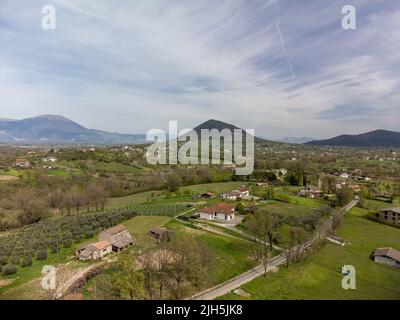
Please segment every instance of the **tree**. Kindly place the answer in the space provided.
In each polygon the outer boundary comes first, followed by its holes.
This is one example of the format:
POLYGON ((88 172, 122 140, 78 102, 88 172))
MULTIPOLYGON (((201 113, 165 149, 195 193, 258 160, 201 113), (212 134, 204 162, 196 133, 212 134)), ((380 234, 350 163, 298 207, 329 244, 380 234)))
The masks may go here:
POLYGON ((353 190, 347 187, 348 186, 343 186, 342 188, 337 191, 338 205, 340 206, 344 206, 348 204, 352 199, 354 194, 353 190))
POLYGON ((289 242, 284 252, 286 257, 287 267, 291 261, 297 263, 301 261, 304 252, 307 246, 307 242, 308 234, 303 228, 299 227, 291 227, 289 233, 289 242))
POLYGON ((205 282, 209 273, 208 270, 212 269, 212 262, 213 260, 211 251, 196 239, 188 239, 188 236, 179 235, 175 235, 168 244, 168 248, 172 254, 172 259, 169 271, 170 277, 172 278, 171 285, 171 290, 172 294, 175 299, 181 299, 184 291, 184 284, 189 284, 198 288, 201 284, 205 282))
POLYGON ((263 264, 264 268, 264 275, 266 276, 268 264, 272 255, 273 245, 274 241, 279 238, 278 237, 277 229, 280 224, 280 220, 279 217, 273 214, 270 214, 264 211, 258 210, 255 214, 251 216, 247 219, 245 223, 245 227, 250 236, 255 240, 252 244, 252 252, 255 260, 259 261, 263 264))
POLYGON ((114 284, 118 289, 120 293, 121 298, 130 300, 141 299, 145 298, 145 291, 144 287, 145 277, 142 271, 138 270, 136 262, 136 256, 131 252, 127 252, 120 255, 118 262, 118 264, 120 271, 115 274, 114 279, 114 284))
POLYGON ((167 177, 167 187, 168 191, 173 192, 177 191, 182 185, 182 180, 180 176, 176 174, 169 174, 167 177))

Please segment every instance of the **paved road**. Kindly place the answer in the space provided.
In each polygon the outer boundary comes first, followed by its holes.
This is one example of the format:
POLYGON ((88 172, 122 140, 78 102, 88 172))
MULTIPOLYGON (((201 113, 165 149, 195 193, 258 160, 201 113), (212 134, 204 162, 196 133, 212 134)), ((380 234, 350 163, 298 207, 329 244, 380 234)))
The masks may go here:
MULTIPOLYGON (((190 297, 189 300, 212 300, 223 295, 227 294, 233 290, 243 285, 264 274, 264 268, 262 264, 225 282, 203 291, 190 297)), ((267 272, 276 267, 286 262, 286 258, 284 254, 280 254, 282 255, 276 256, 270 263, 267 272)), ((354 199, 348 204, 342 208, 343 215, 355 206, 359 201, 354 199)), ((318 238, 317 235, 303 244, 307 248, 311 246, 318 238)), ((328 219, 322 227, 322 229, 327 229, 331 228, 332 219, 328 219)))

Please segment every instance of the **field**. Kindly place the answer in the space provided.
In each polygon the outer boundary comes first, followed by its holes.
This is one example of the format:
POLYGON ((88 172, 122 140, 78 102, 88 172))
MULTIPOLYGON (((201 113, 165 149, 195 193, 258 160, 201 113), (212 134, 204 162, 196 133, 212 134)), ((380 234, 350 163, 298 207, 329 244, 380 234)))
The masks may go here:
POLYGON ((191 234, 206 245, 215 254, 215 260, 212 267, 213 271, 210 275, 208 286, 212 286, 227 280, 254 267, 256 263, 251 256, 251 250, 249 242, 228 237, 218 235, 188 227, 177 221, 171 220, 166 226, 176 232, 183 232, 191 234))
POLYGON ((123 223, 128 229, 128 230, 133 237, 135 242, 134 248, 139 250, 143 249, 147 249, 155 244, 154 238, 150 236, 149 232, 152 227, 161 227, 168 223, 172 219, 168 217, 158 216, 137 216, 123 223))
MULTIPOLYGON (((337 233, 347 242, 346 246, 342 247, 327 243, 298 265, 293 265, 288 269, 284 266, 276 273, 268 274, 267 278, 259 278, 241 287, 252 295, 250 299, 373 299, 400 299, 400 269, 376 263, 369 258, 373 251, 378 247, 389 246, 400 249, 400 230, 373 222, 361 217, 363 209, 355 208, 345 218, 337 233), (344 290, 341 286, 341 269, 342 265, 352 265, 356 268, 357 290, 344 290)), ((220 298, 223 299, 242 299, 244 298, 232 293, 220 298)))

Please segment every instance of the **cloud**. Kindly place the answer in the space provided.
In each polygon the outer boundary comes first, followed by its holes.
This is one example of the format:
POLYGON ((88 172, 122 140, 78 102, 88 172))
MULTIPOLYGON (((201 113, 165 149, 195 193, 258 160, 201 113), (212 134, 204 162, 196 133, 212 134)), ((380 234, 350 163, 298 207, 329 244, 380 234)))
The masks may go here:
POLYGON ((224 0, 218 1, 113 1, 55 0, 28 2, 3 0, 0 10, 0 75, 1 117, 18 118, 46 113, 58 113, 72 118, 89 127, 124 132, 140 132, 156 127, 166 128, 169 120, 178 120, 182 127, 191 127, 209 118, 216 118, 248 128, 256 128, 258 135, 269 137, 286 136, 290 135, 324 137, 350 131, 374 129, 377 125, 398 131, 399 61, 400 5, 396 2, 365 0, 354 0, 353 4, 357 10, 357 30, 346 31, 341 28, 341 7, 347 1, 298 1, 280 0, 277 14, 275 0, 235 1, 224 0), (57 29, 49 33, 41 29, 40 10, 43 4, 53 4, 57 11, 57 29), (364 121, 354 128, 356 119, 364 121))

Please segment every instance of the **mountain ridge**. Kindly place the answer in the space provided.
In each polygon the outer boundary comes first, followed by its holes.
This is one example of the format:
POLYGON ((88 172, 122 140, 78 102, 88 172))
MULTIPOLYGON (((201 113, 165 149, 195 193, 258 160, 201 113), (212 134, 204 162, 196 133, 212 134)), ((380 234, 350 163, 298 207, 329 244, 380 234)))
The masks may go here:
POLYGON ((396 148, 400 147, 400 132, 380 129, 375 130, 371 131, 365 133, 353 135, 345 134, 341 135, 328 139, 319 140, 315 140, 305 143, 305 145, 320 146, 332 146, 355 147, 375 147, 396 148))
POLYGON ((0 119, 0 143, 34 143, 47 144, 51 143, 68 144, 107 144, 130 143, 146 143, 146 135, 142 134, 123 134, 93 129, 89 129, 61 115, 56 115, 47 114, 19 120, 7 119, 0 119))

